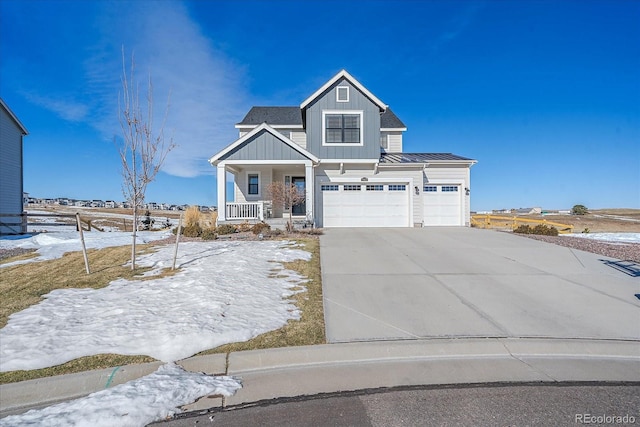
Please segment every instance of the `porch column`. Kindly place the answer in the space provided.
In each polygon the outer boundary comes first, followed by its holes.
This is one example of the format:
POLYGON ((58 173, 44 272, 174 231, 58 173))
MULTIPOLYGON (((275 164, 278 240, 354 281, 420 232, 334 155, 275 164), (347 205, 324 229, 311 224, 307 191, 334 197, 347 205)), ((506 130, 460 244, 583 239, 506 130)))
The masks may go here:
POLYGON ((217 165, 217 190, 218 212, 218 221, 226 221, 226 165, 222 162, 217 165))
POLYGON ((313 168, 310 162, 305 164, 305 175, 306 197, 306 219, 315 222, 314 208, 313 204, 314 198, 314 191, 315 187, 314 178, 313 168))

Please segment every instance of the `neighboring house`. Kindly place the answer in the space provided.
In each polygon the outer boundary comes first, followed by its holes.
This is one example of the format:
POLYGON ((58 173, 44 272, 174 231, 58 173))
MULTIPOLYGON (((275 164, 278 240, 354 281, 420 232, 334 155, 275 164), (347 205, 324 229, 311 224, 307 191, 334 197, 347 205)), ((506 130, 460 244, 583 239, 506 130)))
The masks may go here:
POLYGON ((387 106, 343 69, 297 107, 253 107, 236 127, 240 137, 209 160, 217 170, 218 207, 226 207, 218 211, 219 222, 287 216, 288 212, 284 206, 271 206, 267 186, 274 181, 297 186, 306 196, 306 202, 293 207, 292 215, 320 227, 403 227, 440 225, 455 226, 468 226, 470 221, 470 167, 477 161, 449 153, 403 153, 403 136, 407 127, 387 106), (234 177, 234 203, 227 202, 226 176, 229 171, 234 177))
POLYGON ((0 216, 0 235, 13 234, 23 234, 27 232, 26 219, 24 215, 23 192, 23 137, 28 134, 28 131, 0 97, 0 213, 8 216, 0 216))

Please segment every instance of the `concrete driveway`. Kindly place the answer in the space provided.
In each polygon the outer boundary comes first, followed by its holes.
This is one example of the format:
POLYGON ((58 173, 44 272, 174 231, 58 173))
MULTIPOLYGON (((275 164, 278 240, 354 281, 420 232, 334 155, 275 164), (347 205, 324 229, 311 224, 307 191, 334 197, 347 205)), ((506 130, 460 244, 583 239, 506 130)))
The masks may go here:
POLYGON ((604 264, 606 257, 490 230, 441 227, 416 229, 328 229, 320 239, 327 339, 330 343, 381 340, 465 337, 544 337, 557 338, 640 339, 640 300, 634 296, 640 292, 640 277, 631 277, 604 264))

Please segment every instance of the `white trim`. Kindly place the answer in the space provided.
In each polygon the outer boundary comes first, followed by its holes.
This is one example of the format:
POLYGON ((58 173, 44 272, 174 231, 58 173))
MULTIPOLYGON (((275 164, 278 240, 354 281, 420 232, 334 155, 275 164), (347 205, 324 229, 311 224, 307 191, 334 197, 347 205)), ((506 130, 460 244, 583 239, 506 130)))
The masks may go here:
POLYGON ((379 163, 379 158, 374 158, 376 159, 320 159, 319 163, 322 164, 334 164, 338 163, 351 164, 370 164, 368 163, 374 164, 379 163))
POLYGON ((344 77, 348 81, 376 104, 382 112, 387 109, 387 105, 385 104, 368 90, 359 82, 345 70, 343 69, 333 77, 320 88, 304 101, 301 103, 300 108, 303 109, 318 97, 326 90, 340 79, 344 77))
POLYGON ((364 146, 364 139, 363 137, 364 131, 363 127, 364 123, 364 114, 363 110, 322 110, 322 146, 344 147, 347 146, 364 146), (330 143, 326 142, 326 115, 338 115, 336 114, 345 115, 359 115, 360 119, 359 137, 360 141, 359 143, 330 143))
POLYGON ((220 165, 299 165, 312 166, 313 162, 310 160, 225 160, 218 163, 220 165))
POLYGON ((259 171, 245 171, 246 191, 246 196, 245 197, 246 199, 255 197, 260 198, 262 195, 261 186, 262 188, 262 181, 261 172, 259 171), (249 190, 249 184, 250 186, 249 177, 251 175, 257 175, 258 179, 258 193, 254 194, 250 193, 249 190))
POLYGON ((264 130, 283 142, 293 149, 312 161, 318 163, 319 159, 296 143, 283 135, 272 127, 265 123, 255 128, 250 132, 241 137, 209 159, 210 164, 215 165, 224 156, 260 132, 264 130))
POLYGON ((381 128, 380 131, 392 132, 395 131, 405 131, 408 129, 405 127, 401 128, 381 128))
POLYGON ((226 217, 226 168, 224 164, 217 164, 217 190, 218 212, 218 221, 225 221, 226 217))
POLYGON ((339 86, 337 87, 336 88, 336 102, 338 103, 342 103, 349 102, 350 96, 349 90, 349 86, 339 86), (340 90, 346 90, 346 99, 340 99, 340 90))
MULTIPOLYGON (((304 126, 300 124, 292 125, 277 125, 269 124, 269 126, 275 129, 282 129, 286 128, 295 129, 304 129, 304 126)), ((247 129, 249 130, 259 126, 259 124, 252 125, 250 124, 237 124, 236 123, 235 128, 240 129, 247 129)))

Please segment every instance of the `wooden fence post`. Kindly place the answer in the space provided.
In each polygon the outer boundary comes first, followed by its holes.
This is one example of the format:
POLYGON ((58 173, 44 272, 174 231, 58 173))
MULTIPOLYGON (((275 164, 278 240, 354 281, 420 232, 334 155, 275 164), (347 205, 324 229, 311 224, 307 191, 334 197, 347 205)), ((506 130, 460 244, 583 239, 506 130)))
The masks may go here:
POLYGON ((176 241, 174 255, 172 270, 175 270, 176 260, 177 259, 178 245, 181 232, 183 215, 181 212, 180 216, 178 229, 176 235, 176 241))
POLYGON ((79 213, 76 213, 76 221, 80 236, 80 241, 81 239, 84 260, 85 264, 86 272, 88 274, 90 274, 90 270, 87 253, 86 248, 81 221, 79 213))

